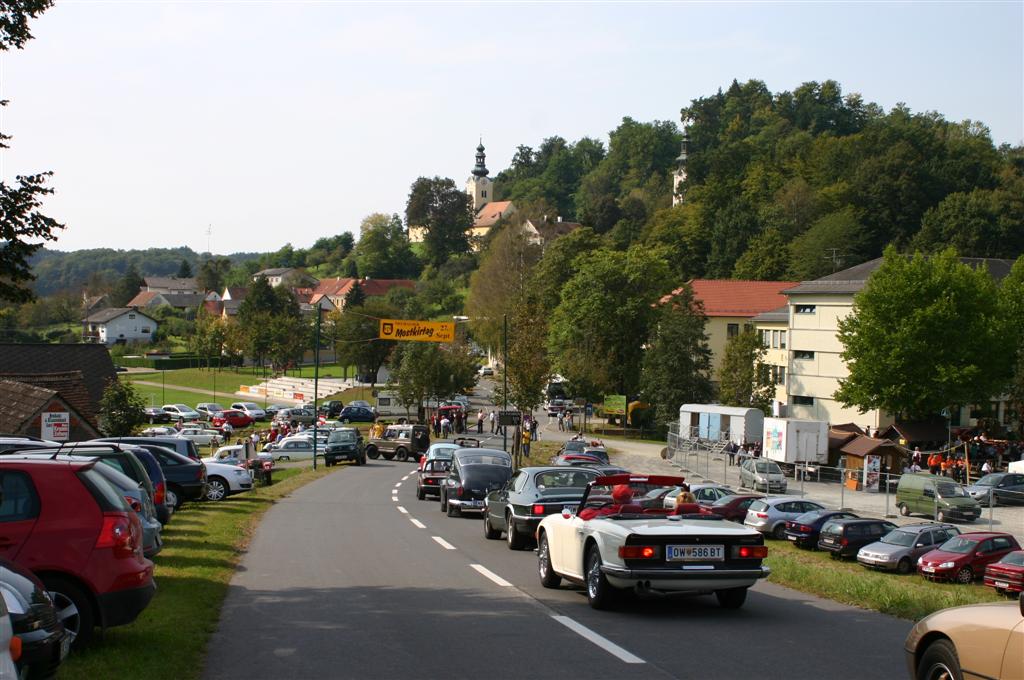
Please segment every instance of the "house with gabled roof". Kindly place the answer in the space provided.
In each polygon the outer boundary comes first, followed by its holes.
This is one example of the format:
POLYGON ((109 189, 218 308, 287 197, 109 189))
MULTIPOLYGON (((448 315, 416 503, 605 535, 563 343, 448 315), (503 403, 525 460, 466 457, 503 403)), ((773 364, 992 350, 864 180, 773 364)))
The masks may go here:
POLYGON ((155 319, 142 312, 136 307, 103 309, 83 319, 83 341, 89 343, 100 343, 108 346, 136 342, 152 342, 159 324, 155 319))
POLYGON ((175 277, 152 277, 144 277, 144 286, 146 291, 165 294, 200 293, 196 277, 181 278, 175 277))
POLYGON ((82 441, 102 436, 94 418, 85 414, 58 390, 9 379, 0 379, 0 431, 16 435, 39 437, 61 441, 82 441))
MULTIPOLYGON (((101 400, 106 384, 118 378, 108 349, 103 344, 44 344, 0 343, 0 376, 7 376, 16 380, 25 380, 27 376, 52 376, 60 374, 81 374, 90 403, 96 409, 101 400)), ((66 389, 57 385, 58 390, 66 389)))
POLYGON ((329 278, 321 280, 313 290, 310 299, 310 304, 315 305, 322 297, 326 297, 337 310, 344 310, 345 299, 357 281, 361 286, 366 297, 382 296, 387 294, 392 288, 405 288, 414 291, 416 283, 413 279, 372 279, 367 277, 362 279, 350 278, 329 278))

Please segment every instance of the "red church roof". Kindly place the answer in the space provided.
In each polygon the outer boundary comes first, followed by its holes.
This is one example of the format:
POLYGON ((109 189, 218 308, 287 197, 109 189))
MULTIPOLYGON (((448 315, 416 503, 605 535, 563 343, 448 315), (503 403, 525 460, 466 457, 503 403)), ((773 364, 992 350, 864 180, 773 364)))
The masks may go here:
MULTIPOLYGON (((780 281, 713 280, 694 279, 688 282, 694 293, 694 297, 703 303, 705 315, 709 317, 752 317, 762 313, 776 309, 787 304, 787 297, 781 292, 794 286, 794 282, 780 281)), ((681 293, 682 287, 665 296, 660 299, 661 304, 667 303, 675 295, 681 293)))

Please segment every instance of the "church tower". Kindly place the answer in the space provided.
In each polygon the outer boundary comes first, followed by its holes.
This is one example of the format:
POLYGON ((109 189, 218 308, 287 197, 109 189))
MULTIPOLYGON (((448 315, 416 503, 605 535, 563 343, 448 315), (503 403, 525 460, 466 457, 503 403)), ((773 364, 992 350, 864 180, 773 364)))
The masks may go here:
POLYGON ((488 171, 485 165, 485 149, 481 140, 476 150, 476 163, 466 184, 466 191, 471 197, 474 214, 478 212, 481 207, 493 200, 493 182, 487 177, 488 171))
POLYGON ((672 206, 680 205, 683 201, 682 186, 687 176, 686 168, 689 143, 689 125, 684 123, 683 135, 680 154, 677 158, 677 168, 673 174, 673 189, 672 206))

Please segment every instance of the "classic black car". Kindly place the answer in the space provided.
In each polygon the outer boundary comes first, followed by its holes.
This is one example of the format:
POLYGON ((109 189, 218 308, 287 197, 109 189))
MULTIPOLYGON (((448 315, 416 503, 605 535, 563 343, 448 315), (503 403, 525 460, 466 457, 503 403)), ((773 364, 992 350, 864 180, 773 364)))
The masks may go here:
POLYGON ((512 458, 506 451, 484 448, 465 448, 456 450, 453 455, 452 466, 441 487, 441 510, 450 516, 457 516, 462 512, 483 512, 486 495, 491 491, 499 489, 507 482, 512 472, 512 458))
POLYGON ((578 469, 563 467, 526 467, 519 470, 502 488, 487 495, 484 512, 484 534, 487 539, 499 539, 504 529, 509 548, 515 550, 523 549, 531 542, 540 521, 549 514, 561 512, 566 509, 575 512, 587 485, 599 476, 597 471, 586 468, 578 469))

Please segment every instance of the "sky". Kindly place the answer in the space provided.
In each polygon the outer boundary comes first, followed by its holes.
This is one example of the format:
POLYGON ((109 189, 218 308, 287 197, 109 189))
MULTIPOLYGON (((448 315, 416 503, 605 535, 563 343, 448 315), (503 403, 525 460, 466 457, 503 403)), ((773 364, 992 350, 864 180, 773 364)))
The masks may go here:
POLYGON ((518 144, 537 146, 547 136, 606 138, 623 118, 679 121, 680 108, 737 80, 760 79, 774 92, 793 89, 804 82, 831 79, 887 109, 902 101, 915 111, 938 111, 949 120, 978 120, 990 128, 994 143, 1024 144, 1024 2, 528 2, 446 3, 59 1, 30 27, 35 37, 22 51, 0 53, 0 98, 11 102, 0 114, 0 130, 13 136, 11 149, 0 152, 0 178, 53 169, 55 194, 45 201, 45 212, 68 226, 49 247, 62 250, 188 246, 199 252, 272 251, 286 244, 307 248, 318 238, 353 230, 371 212, 403 213, 410 185, 420 176, 447 176, 462 187, 474 163, 474 148, 482 136, 492 177, 507 166, 518 144))

